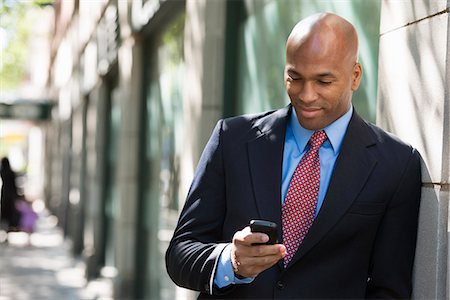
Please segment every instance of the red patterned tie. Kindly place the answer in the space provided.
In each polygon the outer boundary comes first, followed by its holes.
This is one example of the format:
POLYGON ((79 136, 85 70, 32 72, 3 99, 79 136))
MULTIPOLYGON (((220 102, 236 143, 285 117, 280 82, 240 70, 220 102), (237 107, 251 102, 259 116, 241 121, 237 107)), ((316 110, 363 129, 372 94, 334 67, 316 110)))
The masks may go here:
POLYGON ((301 159, 292 177, 289 187, 282 209, 282 220, 283 242, 287 249, 287 254, 284 259, 285 268, 294 255, 297 249, 302 242, 313 222, 317 204, 320 179, 320 166, 319 149, 327 137, 325 131, 315 131, 309 141, 310 147, 301 159))

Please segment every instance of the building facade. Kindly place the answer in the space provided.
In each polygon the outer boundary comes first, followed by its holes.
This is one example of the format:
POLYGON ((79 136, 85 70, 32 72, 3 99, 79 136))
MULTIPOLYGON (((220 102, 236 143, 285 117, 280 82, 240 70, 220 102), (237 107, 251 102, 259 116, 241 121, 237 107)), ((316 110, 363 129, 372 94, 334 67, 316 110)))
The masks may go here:
POLYGON ((293 25, 301 18, 316 12, 333 11, 354 23, 360 35, 360 60, 365 71, 360 90, 354 96, 354 105, 360 114, 412 143, 424 156, 424 171, 429 171, 430 179, 424 179, 424 195, 415 278, 415 295, 419 298, 441 298, 449 295, 448 266, 449 134, 449 27, 447 1, 377 1, 242 0, 237 1, 183 0, 63 0, 55 2, 55 31, 52 43, 49 87, 52 97, 56 100, 52 121, 46 129, 46 204, 58 217, 67 237, 73 241, 73 254, 85 258, 87 278, 108 277, 114 281, 114 294, 117 299, 187 299, 195 297, 195 293, 174 286, 165 271, 164 256, 198 160, 214 126, 220 118, 243 113, 250 113, 282 107, 288 103, 283 82, 284 53, 285 41, 293 25), (433 121, 431 126, 439 132, 428 140, 421 126, 431 121, 421 112, 423 96, 429 103, 433 121), (429 37, 431 44, 427 47, 422 44, 428 30, 438 30, 440 35, 429 37), (399 63, 418 68, 415 75, 402 65, 394 68, 399 63), (390 47, 398 38, 407 39, 406 44, 390 47), (403 98, 401 107, 394 98, 403 98), (418 133, 410 133, 411 123, 418 133), (396 80, 402 83, 397 87, 392 85, 396 80), (433 259, 424 256, 431 251, 433 259))

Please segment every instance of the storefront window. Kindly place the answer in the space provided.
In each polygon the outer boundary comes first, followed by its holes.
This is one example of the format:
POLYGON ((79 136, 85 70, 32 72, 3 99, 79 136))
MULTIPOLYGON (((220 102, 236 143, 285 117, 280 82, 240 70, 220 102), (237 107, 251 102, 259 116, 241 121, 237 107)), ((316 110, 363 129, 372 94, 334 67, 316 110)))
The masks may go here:
POLYGON ((105 181, 104 190, 105 196, 103 206, 104 213, 103 218, 104 238, 102 247, 104 258, 104 266, 115 266, 115 256, 114 249, 115 237, 114 222, 117 220, 119 211, 118 205, 119 199, 119 193, 117 181, 118 142, 121 120, 120 100, 118 96, 118 88, 110 83, 107 84, 106 90, 107 95, 106 114, 105 119, 107 128, 105 133, 107 137, 105 150, 106 154, 105 169, 105 181))
POLYGON ((370 121, 374 122, 375 118, 377 91, 377 72, 380 12, 380 1, 374 0, 339 1, 303 0, 243 0, 243 6, 246 16, 238 30, 239 48, 238 54, 239 60, 238 70, 236 114, 258 112, 285 106, 289 101, 284 88, 283 77, 283 71, 285 60, 285 43, 292 27, 301 19, 311 14, 326 11, 337 13, 347 19, 354 24, 358 32, 360 41, 360 51, 359 58, 363 67, 364 73, 360 88, 353 96, 353 103, 359 113, 370 121))
POLYGON ((165 271, 164 255, 176 224, 178 213, 178 201, 180 159, 183 148, 182 140, 183 128, 182 100, 184 77, 184 60, 183 47, 185 14, 182 13, 166 26, 161 33, 152 38, 149 42, 149 50, 145 52, 152 56, 147 65, 146 104, 146 138, 145 155, 148 167, 145 171, 145 193, 144 197, 145 217, 144 231, 147 242, 147 266, 145 271, 146 283, 144 294, 145 298, 158 299, 175 299, 175 287, 165 271))

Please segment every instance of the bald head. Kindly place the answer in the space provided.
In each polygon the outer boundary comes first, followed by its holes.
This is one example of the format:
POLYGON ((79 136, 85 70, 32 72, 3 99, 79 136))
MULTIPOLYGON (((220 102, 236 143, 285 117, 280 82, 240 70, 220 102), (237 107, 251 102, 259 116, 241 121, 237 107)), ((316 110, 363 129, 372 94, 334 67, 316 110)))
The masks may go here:
POLYGON ((299 22, 292 31, 288 39, 286 47, 285 84, 292 105, 295 109, 299 123, 305 128, 312 130, 323 129, 346 113, 351 108, 352 93, 358 89, 362 74, 362 66, 357 62, 358 48, 358 40, 356 31, 350 23, 341 17, 330 13, 323 13, 311 16, 299 22))
POLYGON ((358 61, 358 38, 357 33, 353 25, 345 19, 333 13, 320 13, 309 16, 297 23, 290 34, 287 41, 287 47, 293 48, 294 50, 300 46, 311 47, 313 51, 319 51, 325 54, 332 53, 341 55, 354 63, 358 61))

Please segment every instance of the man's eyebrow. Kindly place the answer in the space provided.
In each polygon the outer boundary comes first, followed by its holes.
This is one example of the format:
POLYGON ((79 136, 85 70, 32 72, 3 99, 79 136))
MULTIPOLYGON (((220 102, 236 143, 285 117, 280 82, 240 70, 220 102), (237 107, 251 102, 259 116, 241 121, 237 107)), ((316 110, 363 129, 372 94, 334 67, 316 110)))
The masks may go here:
POLYGON ((287 68, 287 70, 286 71, 290 73, 300 74, 293 68, 287 68))
MULTIPOLYGON (((334 73, 330 71, 326 71, 315 75, 316 78, 322 78, 326 77, 331 78, 335 78, 337 77, 333 74, 334 73)), ((286 69, 286 72, 289 74, 301 76, 301 74, 294 69, 295 68, 290 67, 286 69)))

